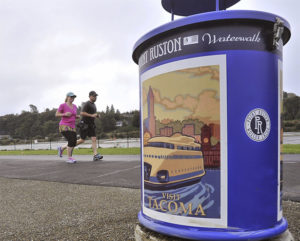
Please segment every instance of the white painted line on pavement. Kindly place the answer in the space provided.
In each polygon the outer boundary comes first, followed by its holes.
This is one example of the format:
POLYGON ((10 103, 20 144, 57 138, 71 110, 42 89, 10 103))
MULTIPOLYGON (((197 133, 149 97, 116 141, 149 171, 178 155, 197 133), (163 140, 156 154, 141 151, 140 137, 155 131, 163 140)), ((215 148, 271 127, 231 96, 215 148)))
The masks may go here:
POLYGON ((131 168, 119 170, 112 172, 104 174, 102 174, 98 176, 95 177, 100 177, 112 175, 122 172, 132 170, 138 168, 140 168, 140 165, 136 166, 135 166, 131 168))
POLYGON ((138 165, 130 168, 118 170, 108 173, 102 174, 97 176, 84 179, 80 179, 81 182, 84 181, 92 179, 99 178, 111 175, 117 174, 119 173, 128 171, 133 170, 141 167, 139 166, 141 165, 138 165))
POLYGON ((46 175, 44 176, 51 174, 60 173, 64 173, 67 171, 65 170, 62 171, 61 169, 60 171, 56 171, 43 173, 32 175, 28 175, 28 178, 42 176, 46 175))

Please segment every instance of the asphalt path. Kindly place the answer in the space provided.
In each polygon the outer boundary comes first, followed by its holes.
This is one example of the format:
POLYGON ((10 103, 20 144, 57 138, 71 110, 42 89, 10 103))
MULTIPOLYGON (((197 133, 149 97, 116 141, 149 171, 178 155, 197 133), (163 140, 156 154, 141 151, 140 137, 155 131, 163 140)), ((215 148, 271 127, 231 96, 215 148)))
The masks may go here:
MULTIPOLYGON (((103 161, 95 162, 91 161, 91 156, 83 155, 74 156, 77 161, 77 164, 69 164, 65 163, 64 158, 60 158, 56 156, 45 155, 33 155, 29 156, 0 156, 0 177, 30 180, 48 181, 55 182, 78 184, 105 186, 133 188, 137 189, 140 188, 140 155, 108 155, 104 157, 103 161)), ((300 155, 283 155, 284 162, 283 167, 283 178, 284 182, 283 189, 283 199, 295 201, 300 201, 300 155)))
POLYGON ((56 156, 42 155, 33 155, 29 156, 0 156, 0 177, 12 178, 30 180, 48 181, 57 182, 77 184, 95 185, 121 187, 134 188, 140 188, 140 160, 138 155, 106 155, 103 161, 93 162, 91 156, 82 155, 74 156, 77 161, 77 164, 70 164, 66 163, 64 158, 60 158, 56 156))
POLYGON ((289 200, 296 201, 300 202, 300 155, 296 154, 285 154, 287 155, 283 155, 283 199, 285 200, 289 200))

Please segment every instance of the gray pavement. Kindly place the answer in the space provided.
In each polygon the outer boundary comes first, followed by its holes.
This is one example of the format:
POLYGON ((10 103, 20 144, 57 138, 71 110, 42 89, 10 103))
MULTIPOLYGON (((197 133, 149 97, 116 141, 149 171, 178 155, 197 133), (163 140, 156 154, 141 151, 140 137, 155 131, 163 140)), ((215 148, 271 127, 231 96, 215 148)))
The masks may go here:
MULTIPOLYGON (((63 159, 53 156, 0 156, 0 240, 126 240, 134 240, 134 230, 137 223, 137 214, 140 209, 140 165, 139 156, 106 156, 102 162, 92 162, 89 156, 75 156, 78 162, 77 164, 66 164, 63 159)), ((299 179, 300 163, 300 155, 284 155, 284 200, 283 205, 284 215, 288 220, 290 230, 294 236, 295 240, 300 240, 300 203, 286 200, 300 201, 300 183, 299 179)))
MULTIPOLYGON (((132 188, 140 188, 140 159, 139 155, 109 155, 105 156, 104 160, 100 162, 91 162, 91 156, 83 155, 74 156, 78 162, 74 165, 70 164, 66 165, 65 159, 52 155, 32 155, 30 156, 0 156, 0 177, 14 178, 19 179, 47 181, 67 183, 104 186, 108 186, 132 188)), ((300 155, 290 154, 292 155, 284 155, 283 174, 284 183, 283 188, 283 200, 290 200, 300 202, 300 155)))
POLYGON ((91 156, 82 155, 74 156, 78 163, 74 164, 69 164, 65 163, 65 158, 60 158, 56 156, 43 156, 34 155, 30 156, 0 156, 0 177, 14 178, 19 179, 34 180, 58 182, 66 183, 92 185, 108 186, 134 188, 140 188, 140 165, 139 156, 135 155, 106 155, 103 161, 95 162, 91 161, 91 156))
POLYGON ((284 159, 283 166, 283 199, 286 200, 290 200, 300 202, 300 155, 294 154, 289 154, 287 155, 283 155, 283 161, 284 159))

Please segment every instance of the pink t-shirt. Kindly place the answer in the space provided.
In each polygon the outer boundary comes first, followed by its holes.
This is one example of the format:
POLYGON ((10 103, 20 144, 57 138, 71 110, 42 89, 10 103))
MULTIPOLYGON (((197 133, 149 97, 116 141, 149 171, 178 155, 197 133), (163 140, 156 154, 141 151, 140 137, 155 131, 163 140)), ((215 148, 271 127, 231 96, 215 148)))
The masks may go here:
POLYGON ((71 116, 63 116, 59 124, 60 125, 64 125, 72 127, 70 128, 75 128, 75 124, 77 111, 77 106, 73 104, 73 109, 69 107, 66 103, 64 103, 60 105, 58 109, 58 112, 63 113, 70 112, 71 114, 71 116))

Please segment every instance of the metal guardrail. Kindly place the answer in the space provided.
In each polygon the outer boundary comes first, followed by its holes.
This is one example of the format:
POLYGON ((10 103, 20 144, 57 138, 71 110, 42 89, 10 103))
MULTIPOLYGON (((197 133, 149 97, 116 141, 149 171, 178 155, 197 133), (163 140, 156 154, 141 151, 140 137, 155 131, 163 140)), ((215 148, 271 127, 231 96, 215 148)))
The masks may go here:
MULTIPOLYGON (((34 141, 27 144, 20 144, 4 145, 0 145, 0 150, 32 150, 53 150, 57 149, 57 147, 64 145, 66 145, 67 141, 58 141, 38 142, 34 142, 34 141)), ((129 138, 127 139, 113 139, 115 140, 107 139, 103 139, 97 140, 97 143, 98 147, 105 148, 123 148, 140 147, 140 139, 138 138, 129 138)), ((92 141, 88 140, 86 142, 75 148, 91 148, 91 142, 92 141)))

